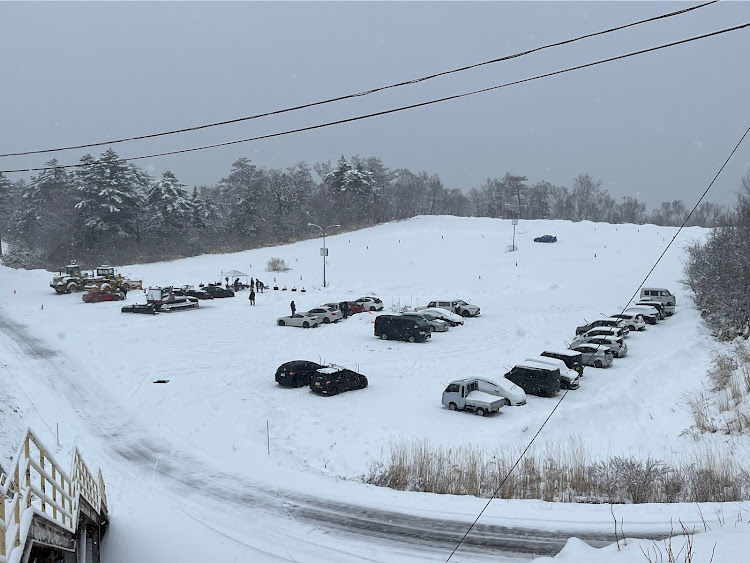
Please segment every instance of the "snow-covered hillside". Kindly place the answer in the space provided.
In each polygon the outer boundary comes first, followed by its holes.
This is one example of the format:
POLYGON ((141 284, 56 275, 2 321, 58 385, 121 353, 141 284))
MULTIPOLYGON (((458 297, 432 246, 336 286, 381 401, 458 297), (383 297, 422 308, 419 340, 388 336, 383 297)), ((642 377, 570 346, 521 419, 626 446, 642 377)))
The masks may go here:
MULTIPOLYGON (((0 269, 0 313, 18 337, 0 334, 4 373, 0 399, 0 464, 6 465, 25 424, 53 444, 58 423, 62 452, 76 444, 105 472, 113 515, 108 561, 158 561, 129 543, 127 533, 144 534, 157 513, 180 506, 180 520, 158 544, 172 546, 182 561, 205 561, 205 553, 179 548, 180 529, 204 534, 227 548, 216 561, 249 561, 246 550, 262 549, 268 558, 285 555, 274 547, 284 543, 296 560, 333 560, 316 535, 308 552, 298 536, 315 530, 282 533, 248 508, 240 525, 219 502, 210 506, 198 498, 206 474, 218 472, 267 487, 297 490, 351 501, 464 515, 469 522, 482 501, 393 492, 356 483, 373 462, 384 460, 392 441, 427 440, 434 445, 453 446, 468 442, 486 449, 516 449, 529 441, 556 402, 531 396, 526 407, 505 408, 488 419, 448 411, 440 404, 441 392, 449 381, 472 374, 501 375, 516 363, 549 348, 564 348, 578 325, 625 306, 677 230, 665 227, 523 220, 516 231, 517 252, 507 252, 513 231, 509 220, 421 216, 411 220, 328 237, 327 288, 321 288, 322 266, 318 240, 227 255, 212 255, 164 263, 125 266, 119 270, 150 285, 181 285, 220 280, 232 268, 272 284, 308 290, 259 292, 252 308, 244 291, 233 298, 202 302, 199 310, 153 316, 120 314, 121 303, 84 304, 78 295, 57 295, 49 288, 50 272, 0 269), (421 344, 377 340, 373 335, 374 314, 364 313, 338 323, 308 330, 276 326, 277 317, 288 314, 292 298, 301 312, 324 302, 352 299, 375 294, 390 306, 417 306, 439 298, 462 298, 483 308, 481 316, 421 344), (369 388, 328 398, 314 395, 307 389, 283 389, 274 382, 275 368, 292 358, 337 363, 367 374, 369 388), (285 258, 292 270, 275 274, 264 271, 271 257, 285 258), (133 487, 146 477, 154 499, 134 500, 133 487), (547 233, 558 235, 556 244, 537 244, 532 238, 547 233), (196 491, 184 492, 188 476, 196 491), (216 531, 204 527, 207 513, 216 531)), ((682 433, 692 424, 682 396, 701 386, 715 344, 680 284, 682 247, 706 233, 705 229, 684 229, 648 280, 650 285, 670 288, 677 296, 677 315, 628 339, 629 354, 607 370, 587 368, 580 389, 570 392, 539 440, 557 444, 573 438, 585 444, 592 459, 620 453, 688 460, 703 444, 682 433)), ((366 557, 368 547, 352 539, 338 561, 366 557)), ((612 524, 608 513, 585 522, 591 528, 612 524)), ((378 560, 408 560, 383 548, 378 560)), ((537 509, 518 509, 527 525, 537 509)), ((131 291, 126 302, 146 302, 142 294, 131 291)), ((553 526, 556 517, 546 514, 540 527, 553 526)), ((584 512, 588 506, 550 510, 584 512)))

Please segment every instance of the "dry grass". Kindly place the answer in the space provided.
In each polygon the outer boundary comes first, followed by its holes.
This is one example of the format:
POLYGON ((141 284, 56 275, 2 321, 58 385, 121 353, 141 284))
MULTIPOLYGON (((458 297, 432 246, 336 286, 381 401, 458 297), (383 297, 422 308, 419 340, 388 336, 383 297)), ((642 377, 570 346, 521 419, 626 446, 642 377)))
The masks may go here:
POLYGON ((748 498, 750 494, 750 474, 732 459, 720 457, 713 452, 704 451, 688 460, 657 460, 650 457, 643 458, 614 456, 603 460, 591 461, 580 438, 530 449, 515 469, 509 472, 521 453, 521 448, 491 452, 470 445, 455 447, 434 446, 425 440, 390 442, 390 454, 384 462, 374 463, 363 479, 367 483, 403 490, 484 497, 495 495, 499 498, 538 499, 555 502, 626 503, 736 501, 748 498))
POLYGON ((721 432, 728 435, 750 432, 750 349, 744 341, 738 341, 727 351, 715 353, 711 369, 707 373, 711 386, 710 392, 704 392, 683 397, 694 422, 693 432, 698 434, 721 432))

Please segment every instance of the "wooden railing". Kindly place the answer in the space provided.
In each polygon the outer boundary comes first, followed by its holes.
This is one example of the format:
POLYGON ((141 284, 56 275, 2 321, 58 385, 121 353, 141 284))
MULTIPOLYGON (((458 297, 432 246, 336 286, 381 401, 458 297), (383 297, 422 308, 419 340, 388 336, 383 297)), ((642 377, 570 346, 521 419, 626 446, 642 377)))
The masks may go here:
POLYGON ((73 456, 72 478, 66 473, 33 432, 29 428, 25 434, 9 473, 0 476, 0 563, 8 563, 18 558, 11 559, 14 550, 23 549, 33 514, 40 515, 64 530, 75 533, 78 522, 79 497, 83 497, 99 515, 106 509, 106 499, 103 478, 100 470, 96 481, 76 447, 73 456), (27 517, 27 511, 34 511, 27 517))

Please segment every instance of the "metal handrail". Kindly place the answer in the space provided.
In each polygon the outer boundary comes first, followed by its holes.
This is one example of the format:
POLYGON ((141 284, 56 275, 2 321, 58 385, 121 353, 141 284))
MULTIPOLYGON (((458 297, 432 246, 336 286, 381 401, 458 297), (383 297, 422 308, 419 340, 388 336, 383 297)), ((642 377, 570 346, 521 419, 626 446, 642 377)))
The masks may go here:
MULTIPOLYGON (((78 523, 79 497, 83 497, 99 515, 106 509, 106 497, 103 477, 100 469, 96 480, 76 447, 73 452, 72 479, 63 469, 31 429, 27 429, 9 472, 0 476, 0 563, 7 563, 12 552, 21 546, 21 538, 26 537, 28 529, 22 529, 23 515, 27 510, 33 510, 64 529, 75 533, 78 523)), ((30 525, 31 519, 27 519, 26 526, 30 525)))

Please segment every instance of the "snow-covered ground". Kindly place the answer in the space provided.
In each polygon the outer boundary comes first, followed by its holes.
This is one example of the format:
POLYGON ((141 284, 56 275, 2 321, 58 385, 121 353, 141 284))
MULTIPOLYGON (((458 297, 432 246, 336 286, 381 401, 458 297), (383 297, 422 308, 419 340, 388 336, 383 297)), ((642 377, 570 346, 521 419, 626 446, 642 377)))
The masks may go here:
MULTIPOLYGON (((407 514, 471 522, 485 503, 482 499, 398 492, 359 483, 371 463, 384 460, 392 441, 424 440, 443 447, 468 443, 488 449, 518 449, 530 440, 556 402, 530 396, 527 406, 507 408, 487 419, 448 411, 440 403, 441 392, 450 380, 481 373, 499 377, 513 365, 548 348, 564 348, 579 324, 624 307, 677 229, 665 227, 523 220, 516 230, 517 252, 507 252, 513 231, 510 221, 451 217, 421 217, 328 238, 327 287, 323 288, 319 239, 281 247, 119 268, 146 285, 184 285, 218 280, 234 268, 271 284, 308 290, 259 292, 252 308, 244 291, 232 299, 203 300, 198 310, 153 316, 120 314, 121 303, 84 304, 78 295, 57 296, 49 287, 51 272, 0 269, 0 343, 2 378, 0 389, 0 465, 6 466, 26 424, 52 445, 59 425, 60 458, 76 444, 91 464, 103 466, 113 522, 105 542, 107 561, 381 561, 444 560, 451 553, 332 533, 325 526, 262 510, 278 496, 299 494, 407 514), (292 298, 299 312, 325 302, 355 298, 375 294, 390 306, 422 305, 433 299, 462 298, 483 308, 481 315, 422 344, 382 341, 373 336, 374 315, 366 312, 336 324, 308 330, 276 326, 277 317, 288 314, 292 298), (345 365, 368 375, 369 388, 328 398, 276 385, 273 374, 278 365, 295 358, 345 365), (292 269, 279 275, 264 271, 271 257, 284 258, 292 269), (532 243, 533 236, 557 234, 556 244, 532 243)), ((684 229, 649 278, 649 285, 670 288, 678 297, 677 315, 628 339, 629 354, 607 370, 587 368, 580 389, 569 393, 539 439, 539 444, 581 440, 593 460, 623 453, 686 461, 703 448, 730 448, 741 461, 749 459, 747 444, 719 436, 696 440, 683 432, 693 423, 682 397, 701 386, 716 345, 680 284, 682 247, 707 233, 703 228, 684 229)), ((554 505, 537 501, 494 501, 481 522, 556 530, 609 531, 613 521, 608 506, 554 505)), ((629 535, 670 529, 670 517, 704 527, 694 506, 631 505, 615 508, 629 535)), ((742 548, 730 529, 747 508, 731 506, 703 510, 714 531, 696 537, 695 550, 709 550, 718 542, 714 561, 730 561, 742 548)), ((595 550, 571 541, 557 559, 565 561, 643 561, 637 544, 595 550)), ((482 554, 457 551, 456 560, 476 560, 482 554)), ((143 295, 133 290, 126 302, 146 302, 143 295)))

